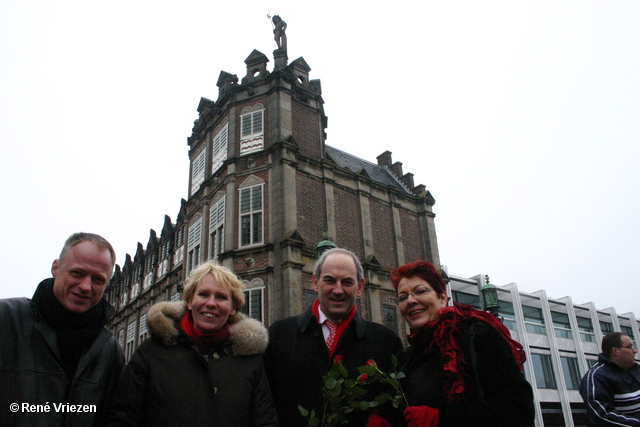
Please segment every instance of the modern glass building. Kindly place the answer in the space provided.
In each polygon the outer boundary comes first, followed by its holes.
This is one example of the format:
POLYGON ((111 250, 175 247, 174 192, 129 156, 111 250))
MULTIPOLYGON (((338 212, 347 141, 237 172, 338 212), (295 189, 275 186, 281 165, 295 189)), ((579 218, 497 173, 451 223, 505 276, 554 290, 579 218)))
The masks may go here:
MULTIPOLYGON (((569 296, 557 299, 549 298, 543 289, 532 293, 520 292, 515 282, 497 287, 500 306, 498 312, 504 324, 510 331, 513 338, 523 344, 526 354, 525 375, 533 387, 536 404, 536 426, 563 426, 570 427, 587 426, 586 410, 578 390, 581 378, 597 360, 602 337, 609 332, 619 331, 628 335, 635 341, 640 334, 640 323, 633 313, 618 314, 614 308, 598 309, 593 302, 582 304, 574 304, 569 296)), ((483 308, 481 290, 486 280, 486 275, 478 275, 467 279, 450 275, 449 290, 453 302, 470 304, 479 309, 483 308)))

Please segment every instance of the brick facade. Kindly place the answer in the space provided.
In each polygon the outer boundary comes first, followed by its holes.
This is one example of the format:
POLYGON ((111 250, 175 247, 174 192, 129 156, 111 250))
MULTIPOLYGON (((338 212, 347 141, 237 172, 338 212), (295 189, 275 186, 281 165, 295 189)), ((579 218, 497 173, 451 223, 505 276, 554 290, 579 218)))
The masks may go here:
POLYGON ((389 280, 390 271, 402 263, 422 258, 439 265, 439 261, 432 207, 435 202, 423 185, 413 187, 413 174, 402 174, 400 163, 392 163, 390 152, 382 153, 374 164, 325 144, 327 120, 324 111, 319 81, 309 80, 309 68, 302 57, 288 64, 280 56, 276 62, 281 64, 271 71, 266 70, 267 58, 261 52, 253 51, 246 61, 248 74, 239 81, 238 76, 222 71, 217 83, 219 90, 217 101, 202 98, 198 106, 199 117, 188 140, 191 166, 188 180, 189 198, 182 201, 175 223, 167 216, 160 237, 152 229, 146 246, 138 244, 135 256, 126 255, 123 269, 119 267, 104 296, 118 309, 110 327, 122 341, 128 356, 144 337, 142 319, 150 306, 159 301, 179 298, 190 269, 213 256, 222 264, 233 270, 246 285, 250 301, 245 306, 249 314, 260 319, 267 325, 283 317, 300 314, 314 297, 310 279, 317 256, 315 250, 324 233, 338 246, 353 250, 363 263, 367 284, 358 303, 364 317, 404 331, 395 306, 394 293, 389 280), (243 243, 241 230, 250 244, 243 243), (204 162, 198 155, 205 152, 204 162))

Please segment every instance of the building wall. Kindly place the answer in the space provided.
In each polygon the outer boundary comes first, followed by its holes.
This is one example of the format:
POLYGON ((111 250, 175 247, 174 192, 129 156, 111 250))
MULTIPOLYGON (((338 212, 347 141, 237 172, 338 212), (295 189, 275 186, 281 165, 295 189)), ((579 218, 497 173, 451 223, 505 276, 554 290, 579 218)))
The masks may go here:
POLYGON ((292 113, 293 129, 292 136, 301 148, 300 153, 304 156, 313 159, 319 159, 323 157, 322 149, 323 143, 322 136, 323 130, 321 125, 322 121, 318 111, 295 101, 292 105, 292 113))
MULTIPOLYGON (((259 317, 267 325, 280 318, 300 314, 314 297, 310 278, 316 258, 315 248, 325 231, 336 245, 354 251, 364 264, 366 280, 365 292, 357 301, 364 318, 388 325, 405 337, 408 330, 398 311, 389 278, 390 270, 409 261, 427 259, 439 267, 440 263, 432 208, 435 201, 423 186, 413 187, 413 174, 402 174, 401 165, 392 162, 390 151, 378 156, 378 164, 374 165, 355 157, 349 159, 349 168, 324 155, 326 125, 319 85, 310 85, 302 60, 296 60, 296 75, 303 75, 302 83, 272 76, 245 77, 239 86, 235 76, 222 72, 218 84, 220 90, 218 102, 202 99, 198 108, 200 116, 189 139, 191 164, 204 149, 206 153, 204 180, 198 188, 191 189, 191 170, 186 180, 190 198, 182 201, 174 224, 167 215, 160 237, 152 229, 146 247, 139 243, 133 258, 127 253, 123 267, 118 266, 105 296, 118 312, 109 324, 129 356, 146 336, 145 315, 150 306, 158 302, 179 299, 188 273, 189 226, 202 217, 201 246, 197 263, 207 260, 211 251, 210 208, 224 195, 224 249, 216 259, 236 273, 247 287, 247 296, 260 298, 259 317), (263 242, 244 247, 239 244, 239 189, 250 182, 263 184, 263 242), (241 155, 241 116, 243 111, 258 106, 264 107, 263 149, 241 155), (227 158, 219 169, 212 170, 214 136, 226 125, 228 129, 227 158), (397 185, 400 176, 404 185, 397 185)), ((580 398, 572 383, 577 375, 581 377, 599 352, 598 344, 608 330, 622 331, 634 337, 640 336, 638 322, 632 314, 618 315, 614 309, 599 310, 592 304, 574 304, 569 297, 557 300, 548 299, 544 291, 529 294, 518 291, 515 283, 498 288, 502 305, 501 314, 515 339, 523 343, 528 357, 524 373, 534 386, 537 409, 537 425, 580 426, 584 417, 580 398), (573 359, 578 374, 565 376, 567 359, 573 359), (541 361, 549 362, 546 372, 540 372, 541 361)), ((454 299, 481 307, 479 292, 485 277, 480 275, 469 279, 451 276, 449 290, 454 299)), ((262 61, 259 53, 251 61, 262 61)))
POLYGON ((318 235, 318 231, 327 230, 327 220, 326 201, 323 182, 319 178, 298 172, 296 178, 297 191, 300 196, 296 197, 296 201, 298 216, 298 230, 305 243, 305 248, 311 251, 315 250, 315 245, 322 235, 318 235), (312 201, 308 200, 309 195, 313 195, 312 201))
MULTIPOLYGON (((433 215, 426 217, 435 201, 425 196, 424 186, 413 188, 399 181, 397 165, 392 171, 384 164, 374 164, 350 153, 343 153, 336 160, 325 154, 326 123, 319 81, 309 81, 307 65, 302 58, 266 73, 266 57, 255 51, 246 61, 248 73, 239 85, 237 76, 222 71, 218 83, 219 92, 217 102, 202 98, 198 106, 199 117, 188 140, 190 171, 187 181, 189 198, 182 201, 175 224, 167 216, 159 238, 152 229, 147 246, 139 244, 134 258, 128 256, 105 294, 118 311, 110 325, 118 337, 122 335, 128 357, 144 337, 144 316, 149 307, 159 301, 178 299, 190 270, 211 257, 216 246, 211 233, 223 234, 222 252, 213 254, 219 262, 233 270, 246 285, 248 299, 262 298, 257 317, 267 325, 280 318, 300 314, 314 298, 310 277, 317 257, 316 246, 325 232, 337 246, 353 250, 364 264, 367 286, 358 303, 365 317, 404 332, 389 279, 389 272, 404 261, 433 256, 427 260, 439 263, 437 242, 427 234, 433 226, 433 215), (257 244, 241 245, 241 190, 255 185, 261 185, 262 238, 257 244), (261 131, 247 144, 243 138, 243 115, 254 113, 261 117, 261 131), (215 153, 217 140, 225 128, 227 132, 226 156, 215 153), (219 221, 220 212, 210 210, 224 199, 223 218, 219 221), (256 76, 253 72, 256 68, 264 70, 256 76), (195 227, 200 221, 201 229, 197 233, 195 227), (134 293, 136 282, 140 290, 134 293)), ((384 162, 391 162, 391 152, 386 152, 384 162)))
POLYGON ((393 223, 393 213, 390 205, 380 200, 371 199, 369 204, 370 208, 370 215, 372 223, 373 241, 373 249, 380 263, 388 266, 397 265, 398 262, 396 254, 397 249, 395 243, 395 239, 393 223))
POLYGON ((334 199, 338 201, 335 205, 335 216, 336 234, 334 243, 339 247, 347 248, 355 253, 360 259, 364 259, 364 253, 362 229, 360 218, 360 209, 358 195, 354 192, 347 189, 334 187, 334 199))
MULTIPOLYGON (((515 282, 498 288, 500 305, 499 313, 514 339, 523 344, 527 358, 525 365, 525 375, 533 387, 537 413, 536 426, 565 426, 570 427, 586 425, 586 411, 578 389, 579 381, 589 368, 597 359, 602 338, 607 332, 620 331, 634 338, 640 336, 640 323, 633 313, 619 314, 612 308, 602 310, 595 307, 593 303, 574 304, 570 297, 550 300, 543 289, 533 293, 520 292, 515 282)), ((485 281, 485 275, 480 275, 467 279, 451 276, 448 288, 454 302, 470 303, 478 308, 482 308, 480 290, 485 281)))

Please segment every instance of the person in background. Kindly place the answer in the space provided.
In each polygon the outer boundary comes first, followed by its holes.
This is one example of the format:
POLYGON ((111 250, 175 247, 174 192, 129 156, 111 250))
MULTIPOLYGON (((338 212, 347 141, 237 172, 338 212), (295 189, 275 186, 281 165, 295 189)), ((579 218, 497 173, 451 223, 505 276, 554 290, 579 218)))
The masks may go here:
POLYGON ((133 355, 118 385, 109 414, 109 426, 198 426, 203 425, 245 427, 277 427, 277 418, 264 367, 263 356, 268 340, 268 332, 261 323, 239 312, 244 304, 244 286, 230 270, 209 260, 192 271, 185 284, 182 302, 163 302, 153 305, 147 315, 150 337, 141 344, 133 355))
POLYGON ((602 352, 599 356, 596 364, 592 366, 582 379, 580 387, 580 393, 586 405, 590 427, 601 426, 640 426, 640 366, 635 359, 637 352, 630 337, 620 332, 613 332, 604 336, 601 344, 602 352))
POLYGON ((99 235, 79 232, 72 235, 66 240, 58 259, 54 260, 51 269, 52 277, 40 282, 31 300, 24 298, 0 299, 0 414, 0 426, 104 426, 108 401, 125 364, 122 349, 113 335, 104 326, 116 310, 102 297, 111 277, 116 260, 115 253, 110 243, 99 235))
POLYGON ((402 413, 409 427, 505 426, 518 427, 533 426, 535 416, 532 389, 522 373, 524 353, 520 344, 511 339, 509 332, 493 315, 475 309, 468 305, 456 304, 449 306, 446 284, 433 265, 425 261, 416 261, 397 268, 391 275, 392 282, 397 291, 397 301, 402 315, 410 326, 409 346, 400 369, 406 376, 401 382, 409 404, 402 413))
MULTIPOLYGON (((298 405, 321 416, 323 412, 323 377, 332 366, 334 357, 339 354, 352 379, 358 376, 357 368, 364 365, 370 359, 374 360, 382 371, 390 371, 392 354, 399 358, 402 353, 402 343, 397 334, 385 326, 363 319, 357 311, 356 300, 363 292, 365 281, 362 267, 356 255, 346 249, 334 248, 323 253, 316 263, 312 277, 313 288, 318 294, 318 299, 301 315, 279 320, 269 328, 270 341, 265 357, 267 371, 281 426, 298 426, 307 425, 307 421, 301 414, 298 405)), ((357 413, 349 419, 349 425, 365 425, 368 413, 357 413)))

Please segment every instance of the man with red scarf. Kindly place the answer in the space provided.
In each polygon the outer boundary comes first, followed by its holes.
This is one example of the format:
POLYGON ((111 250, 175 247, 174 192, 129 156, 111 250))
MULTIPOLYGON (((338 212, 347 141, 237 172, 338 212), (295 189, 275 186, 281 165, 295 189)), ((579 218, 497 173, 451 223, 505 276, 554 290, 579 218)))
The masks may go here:
MULTIPOLYGON (((362 267, 356 255, 345 249, 335 248, 323 253, 316 264, 312 278, 313 289, 318 293, 318 298, 307 311, 299 315, 275 322, 269 329, 270 340, 265 357, 266 368, 281 427, 307 425, 298 408, 302 407, 309 411, 313 410, 321 418, 323 413, 322 378, 331 367, 335 356, 340 355, 351 379, 359 375, 357 368, 364 365, 370 359, 374 360, 382 371, 389 371, 391 367, 391 356, 401 357, 403 344, 397 334, 385 326, 363 319, 357 311, 355 300, 363 293, 365 281, 362 267)), ((369 413, 354 413, 349 420, 349 425, 364 425, 369 413)))

